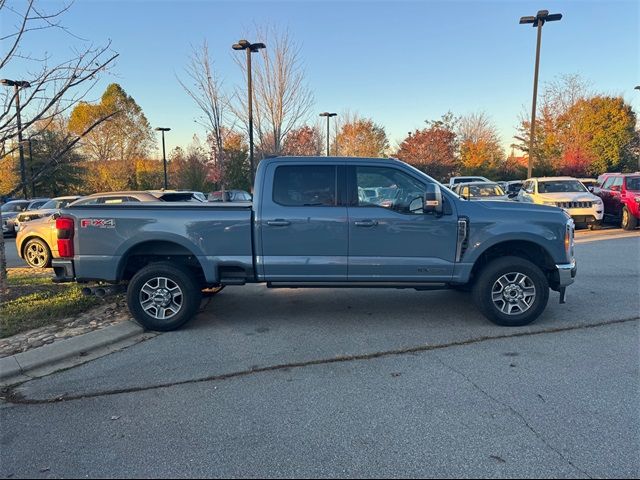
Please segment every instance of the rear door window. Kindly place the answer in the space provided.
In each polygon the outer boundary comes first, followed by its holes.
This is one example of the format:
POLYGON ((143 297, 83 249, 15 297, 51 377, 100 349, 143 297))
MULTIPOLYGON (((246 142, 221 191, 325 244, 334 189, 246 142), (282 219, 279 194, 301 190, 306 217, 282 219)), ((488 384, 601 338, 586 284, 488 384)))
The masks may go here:
POLYGON ((335 166, 321 165, 309 165, 297 166, 279 166, 275 173, 273 193, 273 201, 277 204, 284 206, 337 206, 337 179, 335 166))

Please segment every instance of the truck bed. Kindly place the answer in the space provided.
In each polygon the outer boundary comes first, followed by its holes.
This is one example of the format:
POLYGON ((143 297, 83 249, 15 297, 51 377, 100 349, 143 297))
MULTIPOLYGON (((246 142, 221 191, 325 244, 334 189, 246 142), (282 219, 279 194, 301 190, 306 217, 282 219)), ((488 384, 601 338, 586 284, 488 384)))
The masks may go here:
POLYGON ((252 203, 183 203, 151 202, 146 203, 107 205, 86 205, 64 209, 61 214, 74 218, 76 223, 75 246, 75 273, 77 278, 87 280, 98 279, 113 281, 121 279, 123 261, 129 255, 149 255, 168 256, 177 254, 194 256, 202 267, 208 282, 217 283, 220 267, 253 273, 252 203))

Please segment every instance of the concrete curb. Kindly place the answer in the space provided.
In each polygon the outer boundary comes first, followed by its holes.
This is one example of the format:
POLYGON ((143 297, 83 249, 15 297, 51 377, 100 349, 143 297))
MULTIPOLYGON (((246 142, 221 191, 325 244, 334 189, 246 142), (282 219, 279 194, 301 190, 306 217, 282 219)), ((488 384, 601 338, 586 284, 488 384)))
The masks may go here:
POLYGON ((112 346, 142 335, 144 331, 142 327, 131 321, 124 322, 102 329, 94 331, 0 359, 0 383, 5 385, 33 377, 32 373, 42 370, 49 373, 74 364, 83 363, 96 357, 95 353, 112 346))

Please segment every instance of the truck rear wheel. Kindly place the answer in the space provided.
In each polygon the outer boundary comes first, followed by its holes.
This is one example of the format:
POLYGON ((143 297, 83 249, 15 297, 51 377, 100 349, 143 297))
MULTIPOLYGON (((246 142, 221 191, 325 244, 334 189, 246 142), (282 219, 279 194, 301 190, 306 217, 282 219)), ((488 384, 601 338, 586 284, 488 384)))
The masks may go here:
POLYGON ((150 330, 161 331, 170 331, 178 328, 194 317, 198 310, 202 297, 201 288, 193 277, 192 273, 185 267, 169 262, 149 264, 139 271, 130 281, 127 292, 127 301, 130 312, 141 325, 150 330))
POLYGON ((473 294, 475 302, 480 311, 493 323, 503 326, 521 326, 526 325, 536 320, 546 307, 549 295, 549 287, 547 278, 538 266, 522 258, 509 256, 497 259, 488 264, 482 271, 474 286, 473 294))

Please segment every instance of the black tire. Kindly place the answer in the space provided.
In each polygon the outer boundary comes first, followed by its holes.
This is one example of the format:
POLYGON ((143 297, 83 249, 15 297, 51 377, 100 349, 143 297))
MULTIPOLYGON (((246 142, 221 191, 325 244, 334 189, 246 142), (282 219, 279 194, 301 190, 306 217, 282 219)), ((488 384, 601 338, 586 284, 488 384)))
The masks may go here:
POLYGON ((484 316, 497 325, 514 327, 526 325, 536 320, 546 307, 549 295, 549 286, 547 278, 539 267, 527 260, 517 257, 510 256, 494 260, 484 267, 475 283, 473 293, 475 303, 484 316), (523 275, 527 279, 525 283, 519 283, 516 277, 517 273, 523 275), (510 282, 505 287, 498 284, 498 280, 504 281, 505 277, 510 282), (503 312, 502 308, 511 311, 513 307, 519 310, 512 313, 503 312), (513 302, 504 300, 508 298, 518 305, 510 306, 513 302), (499 298, 494 302, 493 297, 494 293, 499 298), (523 305, 527 307, 524 311, 519 305, 523 305), (520 298, 521 294, 530 296, 520 298), (515 291, 515 297, 511 297, 513 291, 515 291), (534 296, 530 298, 532 291, 534 296), (529 303, 525 299, 529 297, 529 303))
POLYGON ((623 207, 621 224, 622 229, 629 231, 633 230, 637 227, 638 223, 638 219, 632 215, 629 211, 626 206, 623 207))
POLYGON ((169 262, 160 262, 148 265, 135 274, 129 283, 127 291, 127 301, 130 312, 141 325, 150 330, 159 331, 170 331, 179 328, 195 316, 198 311, 202 297, 201 287, 195 279, 193 274, 188 268, 169 262))
POLYGON ((592 231, 597 230, 601 230, 602 228, 602 223, 600 222, 595 222, 597 223, 588 224, 589 231, 590 230, 592 231))
POLYGON ((42 239, 36 238, 32 238, 27 241, 22 250, 24 260, 30 267, 39 269, 43 268, 47 268, 51 266, 52 254, 47 244, 42 239))

